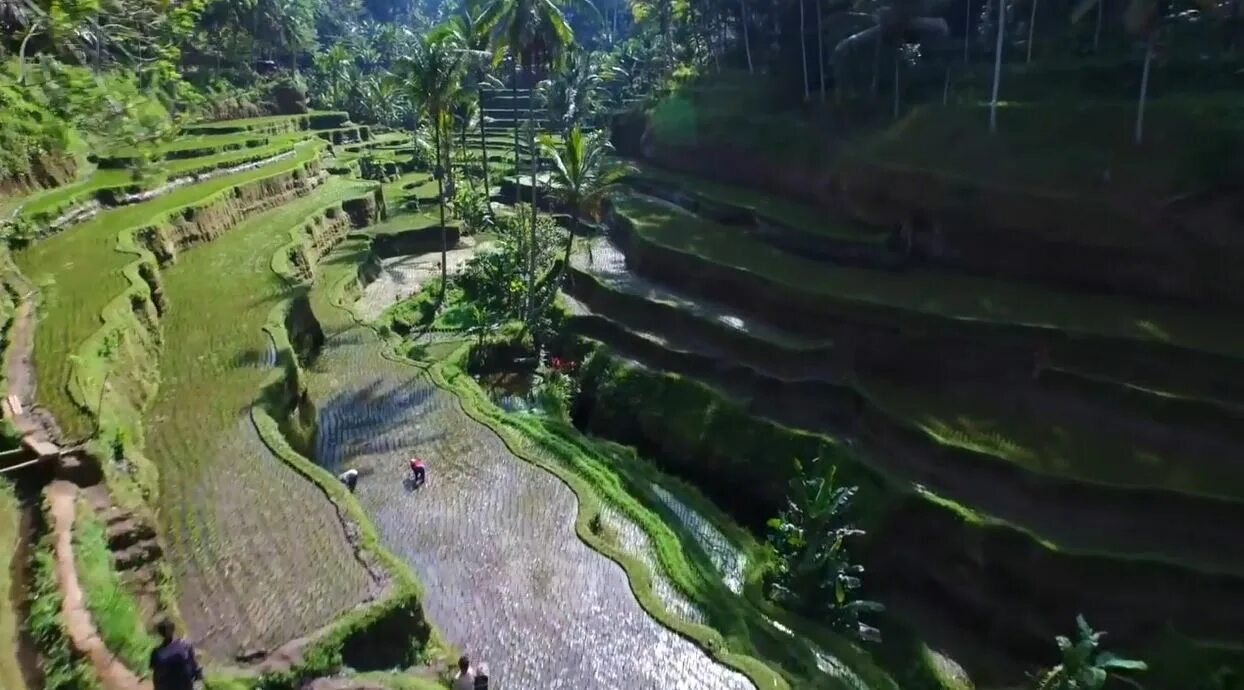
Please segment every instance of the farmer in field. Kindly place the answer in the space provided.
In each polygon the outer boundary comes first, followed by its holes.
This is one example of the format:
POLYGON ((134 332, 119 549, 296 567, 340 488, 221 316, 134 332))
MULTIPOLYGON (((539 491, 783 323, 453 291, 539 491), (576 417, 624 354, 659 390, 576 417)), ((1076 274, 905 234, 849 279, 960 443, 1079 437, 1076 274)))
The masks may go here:
POLYGON ((157 624, 156 630, 161 639, 160 645, 151 653, 150 662, 154 690, 192 690, 195 681, 202 679, 203 674, 190 643, 175 636, 175 628, 170 620, 164 619, 157 624))
POLYGON ((409 464, 412 475, 412 483, 413 487, 417 488, 426 482, 426 469, 422 460, 417 457, 413 457, 409 460, 409 464))
POLYGON ((452 690, 474 690, 475 686, 475 673, 471 666, 469 658, 463 654, 458 661, 458 673, 452 685, 452 690))
POLYGON ((339 476, 340 481, 352 492, 354 492, 359 477, 359 473, 357 469, 352 468, 348 469, 339 476))

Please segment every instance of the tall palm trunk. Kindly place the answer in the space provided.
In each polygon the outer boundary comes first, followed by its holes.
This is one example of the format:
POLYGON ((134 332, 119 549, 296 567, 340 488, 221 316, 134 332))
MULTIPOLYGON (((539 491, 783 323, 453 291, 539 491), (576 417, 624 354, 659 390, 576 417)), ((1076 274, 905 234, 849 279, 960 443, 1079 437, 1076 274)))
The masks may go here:
POLYGON ((740 21, 742 25, 742 33, 749 74, 754 73, 754 68, 750 46, 748 24, 747 15, 746 0, 740 0, 740 21))
POLYGON ((970 41, 972 25, 972 0, 966 0, 965 11, 964 53, 964 62, 967 63, 970 59, 970 41))
POLYGON ((1136 144, 1141 144, 1143 137, 1144 117, 1148 93, 1148 86, 1151 69, 1151 64, 1154 53, 1157 31, 1151 30, 1146 41, 1146 49, 1142 72, 1142 78, 1139 95, 1134 136, 1136 144))
POLYGON ((883 33, 879 23, 876 37, 873 67, 872 82, 870 87, 871 97, 876 98, 879 88, 879 75, 882 46, 883 33))
POLYGON ((1033 43, 1035 32, 1035 19, 1036 19, 1039 0, 1032 0, 1028 33, 1027 48, 1026 63, 1032 63, 1033 43))
POLYGON ((579 203, 578 194, 571 194, 571 219, 568 236, 564 253, 561 271, 564 277, 568 269, 572 251, 572 247, 579 220, 579 203))
POLYGON ((818 51, 818 66, 820 99, 823 104, 826 99, 825 64, 824 41, 822 19, 822 11, 821 0, 816 0, 816 8, 817 12, 816 21, 818 51))
POLYGON ((900 111, 900 78, 901 56, 902 44, 895 49, 894 84, 893 119, 897 121, 900 111))
POLYGON ((1093 41, 1093 53, 1096 54, 1099 49, 1104 17, 1104 10, 1105 0, 1098 0, 1097 5, 1097 9, 1096 24, 1093 41))
POLYGON ((442 119, 439 114, 435 117, 434 126, 434 135, 437 154, 437 170, 438 198, 441 244, 441 280, 434 312, 438 312, 443 304, 447 286, 447 249, 446 204, 443 180, 445 168, 441 144, 442 132, 442 119))
POLYGON ((799 22, 801 54, 802 60, 803 87, 804 101, 806 102, 810 100, 807 49, 804 0, 799 0, 799 22))
MULTIPOLYGON (((533 315, 535 283, 537 204, 537 155, 535 149, 534 94, 529 92, 527 114, 527 119, 529 154, 531 167, 531 209, 527 253, 527 299, 526 312, 529 320, 533 315)), ((532 83, 535 83, 533 64, 532 69, 532 83)), ((516 185, 520 190, 522 185, 516 185)), ((518 160, 516 156, 516 168, 518 160)))
MULTIPOLYGON (((520 151, 520 135, 517 114, 517 101, 519 68, 517 54, 511 58, 512 62, 512 78, 510 111, 511 109, 511 123, 514 129, 514 167, 516 179, 519 171, 520 151)), ((516 208, 521 202, 521 186, 515 183, 515 196, 514 203, 516 208)))
POLYGON ((477 95, 477 103, 480 114, 479 123, 479 128, 480 140, 483 168, 483 188, 489 214, 490 217, 492 213, 491 200, 490 175, 490 164, 487 143, 487 137, 485 129, 485 120, 482 97, 482 88, 477 95))
POLYGON ((989 130, 991 134, 996 132, 997 126, 997 109, 1000 84, 1002 58, 1004 45, 1005 13, 1006 0, 996 0, 999 6, 997 34, 995 50, 995 60, 990 110, 989 130))

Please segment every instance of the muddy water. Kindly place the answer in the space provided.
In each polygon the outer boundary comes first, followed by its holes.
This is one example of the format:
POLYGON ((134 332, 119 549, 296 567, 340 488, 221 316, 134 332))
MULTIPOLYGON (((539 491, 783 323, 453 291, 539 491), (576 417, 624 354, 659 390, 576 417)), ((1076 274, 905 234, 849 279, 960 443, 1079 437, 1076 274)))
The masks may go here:
POLYGON ((435 387, 415 369, 380 358, 380 344, 369 330, 352 328, 331 335, 308 379, 320 413, 317 459, 331 471, 356 466, 362 475, 356 494, 377 525, 387 546, 413 566, 426 587, 425 608, 447 637, 475 659, 486 662, 498 688, 680 688, 685 690, 751 688, 746 678, 716 663, 691 643, 659 625, 641 609, 621 568, 581 543, 572 530, 577 508, 573 493, 551 475, 513 456, 490 430, 463 414, 455 397, 435 387), (408 457, 424 457, 430 475, 426 485, 414 491, 405 483, 408 457))

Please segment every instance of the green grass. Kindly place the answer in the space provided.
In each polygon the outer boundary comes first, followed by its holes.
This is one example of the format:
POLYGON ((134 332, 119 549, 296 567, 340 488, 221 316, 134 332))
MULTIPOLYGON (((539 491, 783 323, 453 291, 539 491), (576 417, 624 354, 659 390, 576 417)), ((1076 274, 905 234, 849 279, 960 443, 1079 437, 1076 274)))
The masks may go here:
POLYGON ((718 660, 748 675, 760 688, 805 687, 814 682, 829 683, 828 687, 851 688, 851 681, 819 674, 811 652, 765 620, 773 617, 796 630, 799 637, 812 640, 845 663, 872 690, 897 688, 893 681, 870 661, 865 653, 846 641, 766 605, 760 595, 759 583, 766 558, 757 543, 694 490, 659 473, 651 464, 641 461, 629 449, 584 437, 567 424, 547 418, 504 413, 491 404, 476 382, 460 368, 465 349, 430 368, 434 381, 457 394, 469 415, 493 429, 516 455, 557 475, 575 491, 581 504, 575 528, 582 540, 621 564, 626 570, 643 608, 665 625, 698 642, 718 660), (688 622, 669 613, 650 587, 653 574, 633 557, 592 532, 587 524, 604 503, 612 504, 640 526, 653 542, 664 576, 707 613, 712 629, 688 622), (748 555, 748 596, 737 596, 726 587, 710 558, 652 493, 653 483, 671 491, 720 528, 748 555))
POLYGON ((859 382, 860 391, 881 410, 902 423, 925 432, 935 443, 977 452, 1011 463, 1033 473, 1104 486, 1172 491, 1189 495, 1244 500, 1244 471, 1228 457, 1182 458, 1148 447, 1128 437, 1106 433, 1089 425, 1044 423, 1032 415, 981 398, 950 392, 940 394, 909 386, 900 386, 873 379, 859 382))
POLYGON ((638 167, 638 177, 643 180, 667 185, 713 202, 741 207, 794 229, 843 241, 880 244, 885 242, 889 233, 865 227, 852 225, 832 218, 826 210, 768 195, 746 187, 719 183, 704 179, 659 169, 649 165, 638 167))
POLYGON ((31 216, 56 210, 74 200, 84 198, 102 189, 128 185, 131 180, 129 171, 114 169, 98 169, 88 177, 72 184, 53 188, 28 198, 21 209, 22 215, 31 216))
POLYGON ((39 324, 35 336, 34 363, 39 382, 39 399, 53 412, 68 438, 82 437, 92 429, 90 421, 69 393, 71 361, 81 343, 100 327, 100 315, 105 306, 126 289, 127 283, 120 270, 135 258, 117 251, 119 233, 150 224, 182 208, 202 204, 234 187, 296 169, 318 155, 318 147, 309 146, 299 149, 298 155, 266 166, 212 179, 203 183, 181 187, 150 201, 104 211, 88 221, 36 243, 15 256, 19 267, 41 290, 39 324))
POLYGON ((30 596, 30 614, 25 624, 38 645, 45 690, 104 690, 88 663, 73 652, 61 619, 62 596, 57 584, 53 546, 50 536, 44 536, 37 545, 33 555, 33 569, 30 596))
POLYGON ((20 535, 20 507, 12 485, 0 478, 0 686, 8 690, 26 690, 26 684, 18 661, 19 630, 20 620, 12 605, 15 600, 15 593, 11 591, 14 584, 11 579, 13 568, 21 566, 12 562, 17 552, 20 535))
POLYGON ((182 612, 219 616, 236 627, 228 643, 253 635, 269 644, 282 643, 319 626, 360 602, 369 580, 342 535, 336 513, 315 487, 274 459, 255 435, 248 412, 276 370, 262 364, 269 346, 264 330, 274 313, 296 292, 272 270, 273 257, 290 243, 290 230, 347 199, 368 194, 372 184, 333 178, 315 192, 246 221, 213 242, 185 253, 163 276, 171 307, 163 321, 164 345, 160 363, 162 381, 159 393, 146 417, 147 451, 160 469, 159 504, 168 557, 182 587, 182 612), (286 604, 272 600, 270 592, 282 592, 286 604), (268 535, 258 542, 247 536, 257 532, 268 535), (205 280, 203 276, 220 276, 223 280, 205 280), (264 504, 273 495, 282 500, 264 504))
POLYGON ((986 325, 993 324, 1169 345, 1232 357, 1244 357, 1244 324, 1222 313, 1105 295, 1084 295, 928 269, 913 269, 899 273, 835 266, 795 256, 669 205, 650 199, 632 196, 617 200, 618 210, 634 222, 636 232, 643 240, 717 264, 751 272, 794 301, 818 301, 839 310, 902 324, 915 316, 986 325))
POLYGON ((330 114, 344 116, 345 112, 327 111, 318 111, 312 110, 305 114, 291 115, 279 115, 263 116, 223 121, 205 122, 192 124, 185 127, 183 131, 192 132, 196 129, 230 127, 240 127, 250 129, 258 129, 291 121, 295 121, 318 115, 326 115, 330 114))
POLYGON ((74 551, 79 581, 82 588, 86 605, 107 649, 124 663, 126 667, 141 675, 148 669, 150 652, 156 648, 156 641, 142 620, 138 604, 125 588, 113 567, 104 526, 83 503, 79 503, 77 520, 74 529, 74 551))

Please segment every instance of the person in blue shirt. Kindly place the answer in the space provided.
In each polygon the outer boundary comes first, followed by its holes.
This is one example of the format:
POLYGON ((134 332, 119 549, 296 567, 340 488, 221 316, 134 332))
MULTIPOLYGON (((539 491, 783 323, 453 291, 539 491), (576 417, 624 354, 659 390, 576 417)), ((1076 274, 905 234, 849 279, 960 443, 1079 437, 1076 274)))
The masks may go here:
POLYGON ((161 639, 160 645, 151 653, 150 660, 154 690, 193 690, 195 681, 203 679, 202 670, 197 661, 192 645, 185 640, 176 637, 173 623, 167 619, 159 622, 156 629, 161 639))

